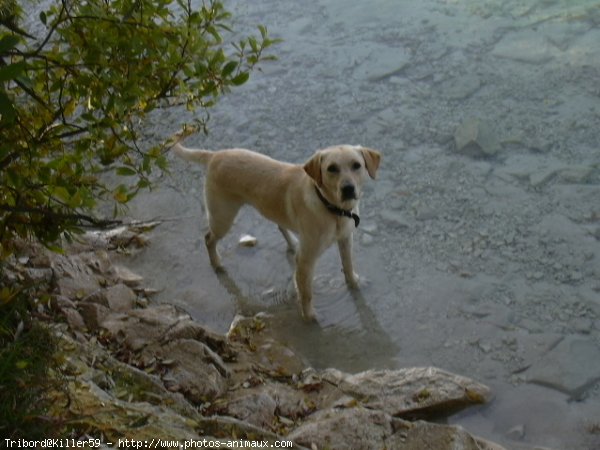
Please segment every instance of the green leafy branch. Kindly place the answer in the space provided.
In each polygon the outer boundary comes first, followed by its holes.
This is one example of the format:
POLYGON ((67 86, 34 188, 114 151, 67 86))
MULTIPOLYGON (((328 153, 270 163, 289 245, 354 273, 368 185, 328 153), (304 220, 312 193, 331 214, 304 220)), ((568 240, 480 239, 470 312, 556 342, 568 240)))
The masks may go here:
POLYGON ((201 119, 194 119, 199 127, 205 129, 209 110, 223 94, 245 83, 258 63, 274 58, 265 51, 278 41, 269 37, 266 27, 258 26, 259 36, 248 36, 231 45, 225 44, 224 36, 230 35, 230 15, 219 1, 206 1, 196 9, 189 0, 91 0, 84 2, 57 0, 39 15, 38 31, 23 29, 19 19, 21 7, 16 0, 4 0, 0 9, 0 204, 0 259, 10 252, 10 241, 17 236, 33 236, 50 244, 64 232, 77 232, 82 226, 104 224, 92 214, 99 199, 112 199, 116 207, 128 202, 140 190, 151 186, 150 175, 155 168, 166 169, 166 159, 161 145, 140 146, 142 130, 149 113, 160 108, 183 106, 191 112, 204 111, 201 119), (106 171, 116 174, 125 181, 108 185, 106 171))

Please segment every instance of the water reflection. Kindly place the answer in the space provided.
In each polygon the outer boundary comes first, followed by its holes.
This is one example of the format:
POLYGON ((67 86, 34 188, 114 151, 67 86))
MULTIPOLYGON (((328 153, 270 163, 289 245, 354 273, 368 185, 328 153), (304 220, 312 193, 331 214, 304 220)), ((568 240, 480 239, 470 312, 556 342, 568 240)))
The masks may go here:
MULTIPOLYGON (((271 322, 275 336, 303 355, 310 355, 311 364, 318 368, 335 367, 352 372, 364 370, 375 367, 395 367, 394 358, 398 351, 398 347, 390 338, 387 332, 383 329, 361 290, 347 289, 341 278, 334 283, 330 283, 329 292, 324 292, 321 288, 323 283, 316 282, 319 298, 316 308, 320 319, 318 323, 307 322, 302 319, 290 276, 287 289, 279 290, 269 289, 260 296, 246 294, 227 271, 217 272, 217 278, 236 304, 236 309, 239 314, 251 316, 260 312, 266 312, 273 315, 271 322)), ((292 271, 294 266, 292 255, 288 251, 288 260, 292 271)))

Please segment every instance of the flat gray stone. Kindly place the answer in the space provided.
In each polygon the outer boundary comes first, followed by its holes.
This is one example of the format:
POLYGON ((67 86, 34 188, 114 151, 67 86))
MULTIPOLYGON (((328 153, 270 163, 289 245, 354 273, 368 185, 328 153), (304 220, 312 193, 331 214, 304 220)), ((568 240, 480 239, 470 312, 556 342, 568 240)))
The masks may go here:
POLYGON ((549 387, 568 394, 575 399, 580 399, 585 395, 586 391, 600 380, 600 349, 596 343, 591 340, 575 335, 571 335, 566 337, 552 349, 545 354, 527 370, 526 375, 528 382, 549 387))
POLYGON ((491 125, 485 121, 478 118, 468 118, 458 126, 454 134, 456 151, 474 157, 481 157, 492 156, 499 152, 500 146, 499 142, 491 125))
POLYGON ((498 42, 492 52, 493 56, 531 64, 542 64, 551 61, 556 55, 558 51, 545 36, 541 35, 533 30, 523 30, 509 33, 498 42))
POLYGON ((335 369, 327 369, 321 374, 322 378, 339 389, 343 394, 359 401, 366 407, 383 411, 393 416, 406 418, 434 416, 439 414, 448 415, 472 405, 484 403, 490 399, 491 395, 489 388, 466 377, 456 375, 434 367, 419 367, 394 370, 370 370, 354 374, 347 374, 335 369))

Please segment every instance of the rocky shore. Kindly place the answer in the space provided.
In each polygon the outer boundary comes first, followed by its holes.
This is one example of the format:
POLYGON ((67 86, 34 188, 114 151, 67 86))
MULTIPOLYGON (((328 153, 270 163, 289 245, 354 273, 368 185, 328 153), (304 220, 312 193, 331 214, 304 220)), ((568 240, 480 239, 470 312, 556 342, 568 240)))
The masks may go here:
POLYGON ((53 414, 64 419, 79 438, 99 438, 105 443, 127 438, 139 441, 162 440, 207 440, 225 445, 232 440, 267 441, 292 441, 295 448, 328 449, 499 449, 503 447, 472 435, 460 427, 444 425, 444 418, 462 409, 487 402, 491 396, 489 389, 476 381, 432 367, 407 368, 396 370, 373 369, 351 375, 332 368, 318 371, 308 366, 302 358, 272 336, 266 313, 251 317, 237 316, 226 335, 217 334, 195 322, 188 314, 172 305, 154 303, 151 298, 154 291, 144 288, 144 279, 124 267, 112 263, 117 252, 132 252, 148 243, 143 231, 157 224, 138 224, 100 233, 88 233, 75 243, 69 244, 64 255, 36 246, 24 246, 5 275, 34 283, 51 294, 48 306, 40 303, 39 310, 48 312, 48 325, 58 341, 58 356, 62 362, 62 389, 54 393, 53 414))

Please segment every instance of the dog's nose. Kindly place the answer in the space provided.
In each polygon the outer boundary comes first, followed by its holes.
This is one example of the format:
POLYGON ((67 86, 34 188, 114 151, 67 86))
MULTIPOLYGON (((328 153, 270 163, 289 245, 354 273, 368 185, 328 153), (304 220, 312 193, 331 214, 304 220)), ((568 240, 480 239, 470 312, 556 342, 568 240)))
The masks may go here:
POLYGON ((356 199, 356 195, 355 186, 351 184, 347 184, 343 186, 342 186, 341 190, 342 196, 342 200, 345 200, 356 199))

